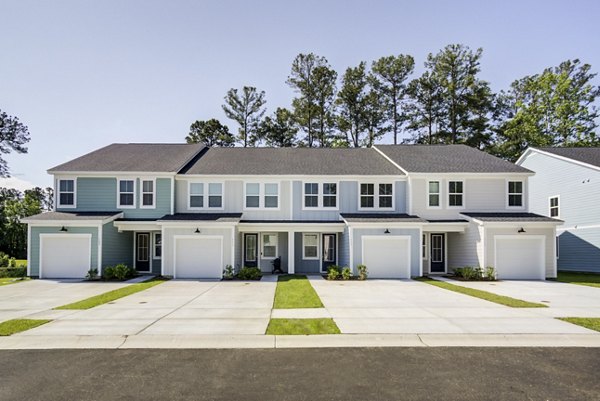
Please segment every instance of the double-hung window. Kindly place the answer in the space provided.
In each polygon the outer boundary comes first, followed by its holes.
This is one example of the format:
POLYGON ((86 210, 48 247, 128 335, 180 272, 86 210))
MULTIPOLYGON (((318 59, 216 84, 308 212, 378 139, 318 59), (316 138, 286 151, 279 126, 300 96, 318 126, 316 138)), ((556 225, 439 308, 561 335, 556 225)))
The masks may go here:
POLYGON ((221 209, 223 206, 223 183, 210 183, 190 182, 189 187, 189 209, 205 209, 209 208, 216 209, 221 209))
POLYGON ((439 181, 429 181, 428 184, 428 206, 431 208, 437 208, 441 207, 440 199, 441 199, 440 195, 440 191, 441 187, 439 181))
POLYGON ((315 233, 303 233, 303 259, 319 259, 319 234, 315 233))
POLYGON ((523 207, 523 181, 508 181, 508 207, 523 207))
POLYGON ((75 180, 71 179, 66 179, 64 180, 59 180, 58 187, 59 187, 58 204, 59 207, 75 207, 75 180))
POLYGON ((559 218, 560 214, 559 203, 559 198, 558 196, 554 196, 549 198, 549 213, 550 217, 557 218, 559 218))
POLYGON ((150 208, 154 207, 155 191, 155 184, 154 180, 142 180, 142 203, 141 208, 150 208))
POLYGON ((154 247, 153 258, 156 259, 161 259, 162 255, 162 234, 160 233, 154 233, 154 247))
POLYGON ((463 198, 463 194, 464 186, 462 181, 448 181, 448 207, 463 207, 464 205, 463 198))
POLYGON ((308 182, 304 184, 304 208, 337 208, 337 183, 312 183, 308 182))
POLYGON ((360 196, 359 205, 361 209, 393 209, 393 183, 360 183, 360 196))
POLYGON ((119 191, 118 196, 118 208, 131 208, 135 207, 135 180, 131 179, 123 179, 118 181, 118 187, 119 191))
POLYGON ((278 249, 278 238, 277 234, 262 234, 262 259, 273 259, 277 257, 278 249))
POLYGON ((250 209, 254 208, 275 209, 279 207, 279 183, 245 183, 245 208, 250 209))

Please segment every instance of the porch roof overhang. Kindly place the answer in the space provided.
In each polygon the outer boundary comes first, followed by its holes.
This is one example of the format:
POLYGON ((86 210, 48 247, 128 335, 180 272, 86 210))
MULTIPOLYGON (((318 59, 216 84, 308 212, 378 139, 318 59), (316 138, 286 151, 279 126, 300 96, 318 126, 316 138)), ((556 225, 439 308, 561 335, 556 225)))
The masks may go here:
POLYGON ((470 223, 466 220, 462 219, 456 219, 452 220, 428 220, 426 226, 425 224, 422 231, 429 232, 464 232, 470 223))
POLYGON ((423 226, 427 221, 417 216, 399 213, 344 213, 340 215, 345 223, 350 227, 384 227, 388 228, 409 227, 413 227, 418 228, 423 226))
POLYGON ((264 231, 287 232, 343 232, 346 225, 343 221, 319 220, 241 220, 237 227, 240 232, 264 231))
POLYGON ((562 220, 557 219, 533 213, 523 212, 511 212, 485 213, 465 212, 460 214, 479 225, 492 226, 506 226, 523 225, 529 227, 553 227, 563 224, 562 220))
POLYGON ((119 232, 128 231, 160 231, 161 227, 156 220, 140 219, 118 219, 114 221, 113 225, 117 228, 119 232))
POLYGON ((50 212, 46 212, 20 219, 21 223, 25 223, 31 226, 44 226, 48 227, 57 226, 76 226, 80 227, 91 226, 99 226, 115 220, 123 216, 123 213, 118 211, 110 212, 60 212, 52 211, 50 212))

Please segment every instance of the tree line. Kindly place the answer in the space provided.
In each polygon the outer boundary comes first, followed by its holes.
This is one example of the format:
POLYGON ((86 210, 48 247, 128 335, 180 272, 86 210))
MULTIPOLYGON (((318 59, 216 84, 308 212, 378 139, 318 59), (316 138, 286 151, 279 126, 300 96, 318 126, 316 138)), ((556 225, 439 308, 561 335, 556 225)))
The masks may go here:
POLYGON ((393 143, 438 144, 465 144, 513 161, 529 146, 597 146, 598 111, 596 103, 600 90, 593 82, 595 76, 589 64, 581 63, 578 59, 566 61, 557 66, 546 68, 542 72, 515 80, 507 89, 494 94, 489 83, 480 77, 483 49, 474 50, 462 44, 450 44, 436 53, 430 53, 424 63, 424 72, 415 77, 415 60, 410 54, 382 57, 370 63, 361 62, 356 66, 347 68, 340 77, 325 58, 312 53, 299 55, 293 60, 286 84, 294 91, 290 109, 278 106, 271 115, 266 115, 266 93, 252 86, 227 91, 222 107, 226 116, 238 125, 237 133, 233 133, 216 118, 194 121, 185 141, 215 146, 323 147, 370 147, 386 135, 392 135, 393 143))

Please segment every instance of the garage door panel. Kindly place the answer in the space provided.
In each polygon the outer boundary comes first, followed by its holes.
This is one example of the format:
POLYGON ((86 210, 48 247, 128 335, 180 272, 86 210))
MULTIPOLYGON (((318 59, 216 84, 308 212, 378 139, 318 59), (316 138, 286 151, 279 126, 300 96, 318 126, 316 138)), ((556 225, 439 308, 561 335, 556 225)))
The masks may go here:
POLYGON ((373 237, 363 237, 363 263, 367 266, 370 278, 410 278, 410 237, 400 236, 387 237, 379 236, 373 237))
POLYGON ((539 280, 545 278, 545 243, 544 238, 520 236, 518 237, 508 237, 496 236, 496 271, 499 279, 530 279, 539 280))
POLYGON ((175 271, 174 276, 177 278, 221 278, 223 269, 222 262, 222 237, 206 237, 200 238, 195 237, 191 238, 175 238, 175 271))
POLYGON ((53 235, 41 236, 40 241, 40 277, 45 278, 84 278, 91 266, 91 234, 89 235, 53 235))

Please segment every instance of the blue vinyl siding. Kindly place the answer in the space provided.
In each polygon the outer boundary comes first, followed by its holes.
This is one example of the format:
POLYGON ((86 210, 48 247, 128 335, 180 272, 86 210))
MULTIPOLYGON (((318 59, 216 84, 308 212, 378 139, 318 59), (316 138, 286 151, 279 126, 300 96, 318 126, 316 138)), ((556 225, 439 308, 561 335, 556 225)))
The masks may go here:
POLYGON ((103 226, 102 235, 103 233, 102 250, 103 255, 102 260, 102 267, 110 266, 114 266, 118 264, 123 263, 129 266, 133 267, 133 232, 128 231, 119 233, 112 221, 103 226))
POLYGON ((136 208, 128 209, 127 208, 121 209, 117 208, 117 178, 113 177, 98 178, 82 177, 77 177, 77 197, 76 208, 57 208, 58 211, 124 211, 124 218, 146 218, 151 219, 161 217, 171 212, 171 178, 157 178, 155 192, 156 196, 155 203, 155 208, 140 208, 141 200, 141 181, 138 177, 136 185, 136 208))
POLYGON ((557 262, 557 266, 558 270, 576 271, 583 271, 600 273, 600 229, 589 229, 559 232, 558 234, 559 242, 559 258, 557 262))
MULTIPOLYGON (((30 267, 30 276, 37 277, 39 276, 40 253, 40 234, 66 234, 59 231, 61 226, 55 227, 31 227, 31 241, 29 245, 30 249, 30 259, 28 263, 30 267)), ((95 268, 98 264, 98 229, 95 227, 68 227, 68 233, 73 234, 92 234, 91 245, 91 266, 95 268)), ((65 254, 65 258, 69 257, 65 254)))
MULTIPOLYGON (((320 260, 307 260, 303 259, 303 233, 297 232, 295 235, 295 249, 294 253, 295 259, 295 273, 320 273, 320 260)), ((319 249, 320 252, 320 246, 319 249)))

